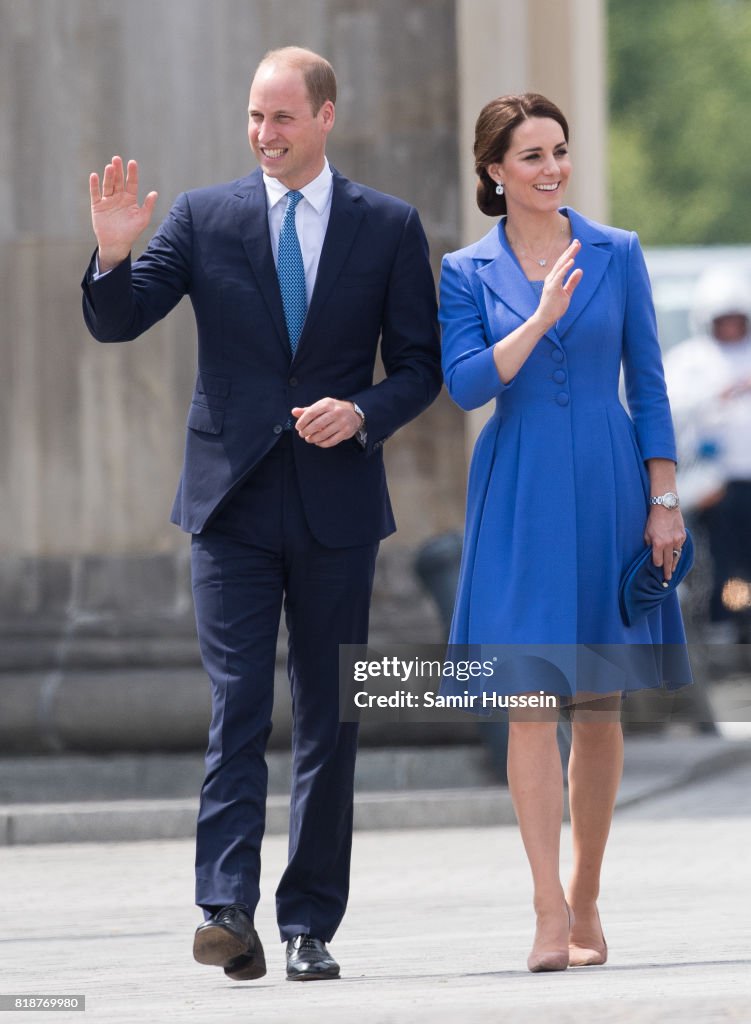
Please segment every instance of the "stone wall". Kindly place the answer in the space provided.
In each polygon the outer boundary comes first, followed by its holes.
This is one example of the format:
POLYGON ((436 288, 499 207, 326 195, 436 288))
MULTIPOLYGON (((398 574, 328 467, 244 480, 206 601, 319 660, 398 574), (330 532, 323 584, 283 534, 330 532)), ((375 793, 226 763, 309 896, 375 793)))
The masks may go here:
MULTIPOLYGON (((436 270, 442 254, 459 242, 456 63, 453 0, 168 0, 0 0, 0 437, 0 704, 4 711, 0 743, 25 743, 84 672, 79 710, 90 709, 97 693, 129 693, 124 670, 156 672, 153 686, 173 686, 177 673, 197 668, 185 559, 188 541, 167 521, 182 454, 183 425, 194 373, 194 330, 187 304, 132 345, 99 346, 88 336, 81 319, 79 282, 94 243, 89 221, 87 178, 115 153, 140 159, 142 194, 155 187, 160 193, 153 229, 183 189, 242 176, 254 165, 246 140, 247 93, 253 69, 267 48, 294 42, 328 55, 339 73, 340 95, 329 157, 348 176, 412 201, 421 211, 436 270)), ((412 574, 412 554, 425 538, 462 524, 465 470, 463 419, 444 394, 428 412, 387 444, 387 463, 400 532, 383 545, 373 615, 376 634, 386 639, 439 639, 441 631, 436 614, 412 574)), ((47 746, 82 745, 80 729, 59 727, 47 746)))

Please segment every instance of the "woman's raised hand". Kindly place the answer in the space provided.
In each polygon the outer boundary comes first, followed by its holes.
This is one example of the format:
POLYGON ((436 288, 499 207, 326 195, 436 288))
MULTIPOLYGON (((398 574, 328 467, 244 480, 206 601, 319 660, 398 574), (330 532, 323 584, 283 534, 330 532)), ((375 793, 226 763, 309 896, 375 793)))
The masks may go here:
POLYGON ((538 308, 538 313, 548 327, 552 326, 566 313, 573 293, 583 277, 583 269, 576 269, 566 278, 574 265, 576 256, 581 248, 581 244, 578 240, 574 239, 571 244, 562 254, 553 266, 546 277, 538 308))
POLYGON ((91 202, 92 225, 99 247, 99 271, 104 272, 126 259, 135 241, 150 221, 157 198, 157 192, 153 191, 147 195, 142 205, 138 205, 138 166, 135 160, 128 161, 126 177, 121 157, 115 155, 105 168, 101 183, 97 173, 92 173, 89 178, 91 202))

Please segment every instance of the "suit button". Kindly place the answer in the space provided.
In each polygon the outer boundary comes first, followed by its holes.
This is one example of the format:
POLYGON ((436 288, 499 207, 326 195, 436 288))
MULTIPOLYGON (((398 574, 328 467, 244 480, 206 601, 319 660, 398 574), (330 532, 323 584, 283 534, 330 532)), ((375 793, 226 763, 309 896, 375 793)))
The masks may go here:
POLYGON ((566 407, 569 403, 569 393, 561 391, 556 395, 556 400, 559 406, 566 407))
POLYGON ((283 426, 279 424, 275 424, 273 428, 273 433, 278 435, 278 434, 282 433, 283 429, 283 426))
POLYGON ((566 380, 566 372, 561 369, 557 369, 553 374, 553 379, 556 383, 563 384, 566 380))
POLYGON ((289 386, 294 387, 298 386, 298 379, 295 377, 291 377, 288 382, 289 386))
POLYGON ((564 358, 564 354, 560 349, 554 348, 551 353, 553 360, 557 362, 562 362, 564 358))

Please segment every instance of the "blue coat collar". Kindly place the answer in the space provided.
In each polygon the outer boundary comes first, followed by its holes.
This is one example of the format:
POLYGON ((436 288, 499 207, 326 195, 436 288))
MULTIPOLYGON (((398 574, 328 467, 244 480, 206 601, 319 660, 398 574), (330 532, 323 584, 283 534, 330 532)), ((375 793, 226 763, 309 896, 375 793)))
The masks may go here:
MULTIPOLYGON (((532 315, 538 306, 538 296, 523 271, 506 237, 504 218, 473 247, 472 258, 482 264, 477 270, 481 283, 525 321, 532 315)), ((584 270, 583 278, 575 290, 567 312, 545 335, 558 345, 593 296, 605 272, 612 254, 612 241, 599 226, 567 206, 559 211, 570 218, 573 236, 583 244, 574 266, 584 270)))

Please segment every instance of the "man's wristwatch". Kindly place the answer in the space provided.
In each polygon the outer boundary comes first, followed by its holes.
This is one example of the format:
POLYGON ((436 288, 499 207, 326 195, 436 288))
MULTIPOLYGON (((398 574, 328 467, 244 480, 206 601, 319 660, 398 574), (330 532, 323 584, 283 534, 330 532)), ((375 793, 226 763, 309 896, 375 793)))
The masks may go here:
POLYGON ((678 495, 673 492, 669 491, 662 495, 650 497, 650 505, 654 506, 659 505, 664 507, 669 510, 673 510, 679 508, 680 502, 678 495))
POLYGON ((352 402, 353 407, 356 414, 361 418, 361 422, 357 432, 361 432, 365 430, 365 415, 362 410, 356 402, 352 402))

